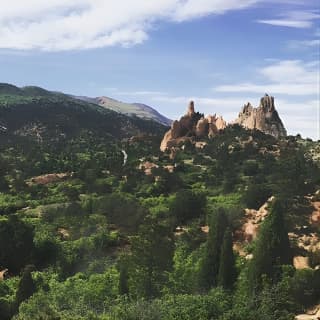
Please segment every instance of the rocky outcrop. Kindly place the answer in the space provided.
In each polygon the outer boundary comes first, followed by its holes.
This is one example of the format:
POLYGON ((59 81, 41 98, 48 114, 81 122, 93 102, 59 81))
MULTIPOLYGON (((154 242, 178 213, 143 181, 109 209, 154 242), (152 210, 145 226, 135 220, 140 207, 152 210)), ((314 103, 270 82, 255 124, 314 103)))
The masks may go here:
POLYGON ((152 173, 152 169, 157 168, 158 168, 160 167, 156 164, 152 162, 148 161, 147 161, 145 162, 144 162, 139 165, 139 169, 144 171, 145 175, 151 175, 152 173))
MULTIPOLYGON (((160 150, 163 151, 178 147, 186 142, 194 144, 202 138, 214 138, 219 132, 227 127, 227 123, 221 116, 211 115, 204 116, 198 112, 195 111, 194 102, 190 101, 185 115, 172 123, 171 128, 165 135, 161 143, 160 150)), ((261 98, 259 107, 257 109, 248 103, 243 107, 236 120, 231 124, 238 124, 247 129, 255 129, 279 138, 287 135, 286 130, 275 108, 274 101, 274 97, 267 95, 261 98)))
POLYGON ((163 151, 177 147, 182 144, 188 142, 195 144, 197 139, 212 137, 219 133, 219 130, 225 129, 227 124, 222 117, 218 117, 215 115, 209 115, 205 117, 201 114, 199 112, 195 112, 194 104, 191 100, 188 106, 187 113, 177 121, 177 120, 172 123, 171 128, 164 136, 160 146, 160 150, 163 151))
POLYGON ((260 105, 258 108, 254 108, 250 103, 247 103, 239 114, 235 122, 243 126, 248 129, 256 129, 268 134, 272 135, 278 138, 286 136, 287 134, 286 130, 280 118, 278 113, 275 108, 274 101, 274 97, 270 96, 266 94, 260 101, 260 105))

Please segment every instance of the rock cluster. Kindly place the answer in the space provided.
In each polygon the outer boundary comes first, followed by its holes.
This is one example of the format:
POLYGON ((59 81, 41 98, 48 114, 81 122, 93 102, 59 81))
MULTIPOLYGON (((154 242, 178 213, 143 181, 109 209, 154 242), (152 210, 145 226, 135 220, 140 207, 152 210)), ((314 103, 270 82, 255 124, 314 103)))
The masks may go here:
POLYGON ((216 135, 221 130, 225 129, 227 124, 222 117, 218 117, 215 115, 209 115, 205 117, 197 112, 195 112, 194 106, 194 102, 191 100, 188 106, 187 112, 179 121, 177 120, 172 123, 171 128, 165 135, 162 141, 160 146, 160 150, 163 151, 176 147, 183 143, 188 141, 193 143, 197 139, 207 137, 212 137, 216 135))
POLYGON ((286 130, 280 118, 278 113, 275 108, 274 101, 274 97, 267 95, 261 98, 259 107, 255 108, 249 103, 247 103, 239 114, 237 119, 236 119, 235 123, 239 124, 248 129, 256 129, 268 134, 272 135, 278 138, 281 137, 285 137, 287 134, 286 130))
MULTIPOLYGON (((186 114, 178 120, 174 121, 171 126, 171 128, 165 135, 161 143, 160 148, 161 151, 172 150, 176 148, 180 145, 186 142, 190 142, 196 145, 196 141, 201 141, 201 138, 211 138, 217 135, 222 130, 226 128, 227 124, 225 120, 221 116, 211 115, 204 116, 201 114, 195 111, 194 102, 190 101, 186 114)), ((275 108, 274 101, 274 97, 265 94, 265 96, 261 98, 259 107, 255 108, 248 102, 242 109, 237 118, 232 124, 238 124, 247 129, 255 129, 276 137, 276 138, 285 137, 287 134, 286 130, 275 108)))

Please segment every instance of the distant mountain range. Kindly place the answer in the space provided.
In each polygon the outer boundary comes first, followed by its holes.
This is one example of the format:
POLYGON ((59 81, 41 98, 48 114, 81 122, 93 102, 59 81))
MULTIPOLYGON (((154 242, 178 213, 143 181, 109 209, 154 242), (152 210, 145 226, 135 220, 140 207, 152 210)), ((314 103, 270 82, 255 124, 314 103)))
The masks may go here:
POLYGON ((172 121, 161 114, 150 106, 140 103, 127 103, 119 101, 109 97, 103 96, 94 98, 83 96, 74 96, 75 98, 92 103, 97 104, 105 108, 110 109, 117 112, 131 116, 133 115, 143 119, 153 120, 167 126, 171 125, 172 121))
POLYGON ((153 108, 147 105, 140 103, 127 103, 119 101, 109 97, 104 96, 92 98, 93 97, 71 95, 59 92, 49 91, 37 86, 28 86, 20 88, 10 84, 4 83, 0 83, 0 94, 7 94, 21 96, 55 97, 59 96, 60 98, 65 97, 65 98, 69 97, 91 103, 91 104, 95 104, 114 111, 131 117, 135 116, 142 119, 155 121, 163 125, 167 126, 171 125, 172 121, 161 114, 153 108))

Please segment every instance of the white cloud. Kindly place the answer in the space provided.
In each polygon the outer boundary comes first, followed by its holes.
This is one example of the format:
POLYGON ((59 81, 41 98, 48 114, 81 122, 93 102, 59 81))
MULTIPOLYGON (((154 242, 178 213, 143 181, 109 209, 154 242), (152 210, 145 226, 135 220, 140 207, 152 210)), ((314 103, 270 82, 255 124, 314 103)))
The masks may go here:
POLYGON ((116 45, 130 46, 145 41, 148 37, 148 33, 154 22, 159 20, 180 21, 196 18, 210 14, 221 14, 227 11, 243 9, 262 0, 163 0, 159 1, 145 0, 51 0, 46 1, 40 0, 30 0, 26 1, 16 0, 11 0, 9 6, 7 0, 0 0, 0 49, 36 49, 54 51, 95 48, 116 45))
POLYGON ((313 26, 314 19, 315 20, 316 20, 320 18, 320 14, 310 11, 292 11, 287 13, 279 15, 278 18, 274 19, 257 20, 257 22, 270 25, 297 28, 309 28, 313 26))
POLYGON ((245 8, 255 4, 260 0, 226 0, 222 1, 218 0, 187 0, 185 1, 178 1, 179 3, 173 15, 174 20, 183 21, 192 18, 204 16, 210 14, 222 14, 230 10, 237 10, 245 8))
POLYGON ((279 61, 257 71, 263 79, 263 83, 259 84, 250 82, 218 86, 213 89, 219 92, 247 92, 263 94, 264 92, 268 92, 272 94, 276 94, 293 95, 297 96, 302 95, 315 95, 319 94, 319 61, 305 63, 299 60, 287 60, 283 61, 279 61))
MULTIPOLYGON (((30 0, 26 1, 16 0, 11 0, 9 6, 7 0, 0 0, 0 48, 4 49, 60 51, 65 50, 96 48, 115 45, 129 46, 141 43, 148 38, 148 34, 156 22, 161 21, 179 22, 197 18, 212 14, 223 14, 232 10, 239 10, 251 7, 258 3, 269 2, 265 0, 161 0, 157 1, 147 0, 49 0, 30 0)), ((258 20, 262 23, 303 28, 310 27, 315 19, 319 18, 320 14, 310 11, 293 11, 274 19, 258 20)), ((277 0, 287 4, 288 0, 277 0)))
POLYGON ((316 139, 320 139, 320 102, 316 100, 305 100, 300 103, 292 102, 285 100, 279 100, 276 101, 277 106, 279 106, 278 110, 280 113, 282 119, 287 128, 289 133, 294 135, 298 133, 302 134, 305 137, 316 139))

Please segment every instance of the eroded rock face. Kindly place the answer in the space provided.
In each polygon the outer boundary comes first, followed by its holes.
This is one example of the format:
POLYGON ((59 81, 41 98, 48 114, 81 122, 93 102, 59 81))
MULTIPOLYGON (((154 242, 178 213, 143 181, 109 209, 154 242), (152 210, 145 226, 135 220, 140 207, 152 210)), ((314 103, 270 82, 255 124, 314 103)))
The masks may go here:
POLYGON ((177 121, 177 120, 173 122, 170 130, 165 134, 160 146, 160 150, 163 151, 177 147, 182 144, 186 142, 195 143, 195 139, 207 137, 212 137, 218 134, 219 130, 223 130, 226 126, 226 122, 220 117, 216 117, 216 115, 209 115, 205 117, 199 113, 195 112, 194 103, 195 102, 191 101, 190 102, 187 109, 187 113, 177 121))
POLYGON ((208 131, 208 120, 205 118, 201 118, 197 123, 195 131, 196 136, 198 137, 202 137, 206 135, 207 135, 208 131))
POLYGON ((215 124, 218 130, 224 130, 227 126, 227 124, 225 120, 220 116, 216 118, 215 124))
POLYGON ((278 138, 286 136, 287 134, 286 130, 280 118, 278 113, 275 108, 274 101, 274 97, 267 95, 261 98, 259 107, 255 108, 249 103, 247 103, 239 114, 235 122, 243 126, 248 129, 256 129, 268 134, 272 135, 278 138))

